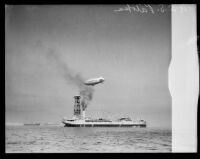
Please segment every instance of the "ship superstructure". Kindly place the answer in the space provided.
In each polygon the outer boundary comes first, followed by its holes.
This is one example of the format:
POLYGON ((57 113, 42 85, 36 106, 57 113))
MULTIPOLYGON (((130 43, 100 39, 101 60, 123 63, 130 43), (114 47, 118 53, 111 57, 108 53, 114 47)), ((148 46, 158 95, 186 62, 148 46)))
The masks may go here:
POLYGON ((85 110, 82 109, 80 99, 81 101, 81 96, 77 95, 79 96, 74 96, 75 101, 74 108, 74 115, 72 119, 68 119, 64 118, 62 121, 63 124, 67 127, 146 127, 146 121, 141 119, 137 120, 132 120, 132 119, 128 117, 117 119, 119 120, 113 121, 108 119, 98 118, 100 119, 95 119, 87 118, 85 115, 85 110))

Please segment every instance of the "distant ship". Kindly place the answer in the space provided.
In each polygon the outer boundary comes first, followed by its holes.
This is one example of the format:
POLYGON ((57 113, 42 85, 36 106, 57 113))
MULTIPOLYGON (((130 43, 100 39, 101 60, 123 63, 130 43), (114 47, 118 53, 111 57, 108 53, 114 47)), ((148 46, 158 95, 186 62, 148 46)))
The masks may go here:
POLYGON ((79 96, 74 96, 75 101, 74 110, 74 116, 72 119, 68 119, 64 118, 62 121, 62 122, 65 126, 66 127, 146 127, 146 121, 141 119, 137 120, 132 120, 132 119, 128 117, 124 118, 121 118, 115 121, 109 120, 110 119, 105 119, 101 118, 97 119, 86 118, 85 115, 85 110, 83 110, 81 109, 80 100, 81 97, 79 96))
POLYGON ((24 126, 40 126, 40 123, 24 123, 24 126))

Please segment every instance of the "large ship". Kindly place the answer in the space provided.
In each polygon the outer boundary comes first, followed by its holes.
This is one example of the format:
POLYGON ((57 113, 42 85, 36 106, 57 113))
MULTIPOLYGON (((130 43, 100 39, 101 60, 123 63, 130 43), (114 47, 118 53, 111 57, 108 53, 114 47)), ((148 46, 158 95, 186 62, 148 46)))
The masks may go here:
POLYGON ((74 115, 72 119, 69 119, 63 118, 62 122, 65 126, 66 127, 146 127, 146 121, 141 119, 133 120, 131 118, 127 117, 121 118, 115 121, 114 121, 107 119, 100 118, 98 119, 93 119, 85 117, 85 110, 82 110, 81 106, 80 101, 81 96, 77 95, 79 96, 74 96, 75 101, 74 108, 74 115))

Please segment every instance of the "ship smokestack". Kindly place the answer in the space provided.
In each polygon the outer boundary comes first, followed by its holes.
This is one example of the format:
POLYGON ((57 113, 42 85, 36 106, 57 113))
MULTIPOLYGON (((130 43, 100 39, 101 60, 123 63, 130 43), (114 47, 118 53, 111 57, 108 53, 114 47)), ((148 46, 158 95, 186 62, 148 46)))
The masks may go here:
POLYGON ((82 117, 81 116, 81 109, 80 98, 82 98, 78 95, 76 96, 74 96, 75 101, 74 106, 74 116, 78 118, 82 117))

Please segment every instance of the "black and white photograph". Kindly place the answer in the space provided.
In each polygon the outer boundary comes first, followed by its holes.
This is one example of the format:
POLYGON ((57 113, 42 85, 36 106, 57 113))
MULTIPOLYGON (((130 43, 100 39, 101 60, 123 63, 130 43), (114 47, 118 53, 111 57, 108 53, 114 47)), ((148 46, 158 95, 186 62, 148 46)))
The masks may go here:
MULTIPOLYGON (((193 20, 196 18, 183 15, 195 11, 195 5, 183 5, 174 7, 166 4, 135 4, 101 5, 72 5, 5 5, 5 153, 12 153, 116 153, 149 153, 170 153, 174 151, 185 152, 196 152, 196 118, 195 95, 184 99, 190 101, 194 99, 193 106, 186 102, 189 106, 176 106, 177 102, 173 98, 173 87, 181 93, 187 91, 191 95, 196 92, 189 89, 197 88, 198 83, 197 76, 198 68, 193 70, 193 62, 182 62, 187 67, 180 67, 186 70, 185 76, 191 75, 189 81, 195 85, 183 87, 181 82, 172 80, 179 74, 172 71, 176 57, 172 52, 181 52, 190 47, 195 48, 195 41, 196 33, 190 32, 191 26, 185 38, 182 38, 181 27, 177 27, 179 31, 172 31, 172 25, 173 21, 172 14, 181 14, 187 19, 193 20), (172 38, 179 42, 189 38, 182 50, 174 43, 172 38), (186 136, 179 134, 189 132, 186 136), (193 75, 190 70, 196 71, 193 75), (174 86, 172 82, 179 83, 174 86), (187 70, 191 63, 192 67, 187 70), (186 117, 183 112, 188 113, 186 117), (181 119, 188 120, 185 122, 181 119), (182 125, 181 129, 177 128, 182 125), (181 131, 186 129, 189 131, 181 131)), ((184 60, 198 60, 189 58, 191 54, 184 60)))

